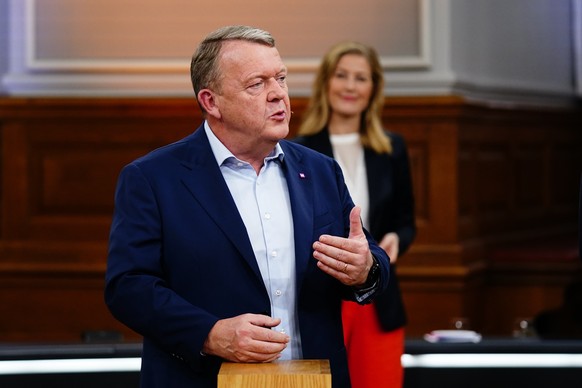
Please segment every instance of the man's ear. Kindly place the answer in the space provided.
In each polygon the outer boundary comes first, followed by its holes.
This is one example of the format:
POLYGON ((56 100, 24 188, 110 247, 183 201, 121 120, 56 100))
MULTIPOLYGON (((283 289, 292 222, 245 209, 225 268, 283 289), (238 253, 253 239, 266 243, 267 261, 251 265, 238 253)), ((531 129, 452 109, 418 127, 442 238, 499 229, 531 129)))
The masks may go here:
POLYGON ((220 110, 216 102, 217 102, 215 98, 214 92, 208 89, 201 89, 198 94, 198 101, 199 103, 207 113, 208 115, 212 116, 217 119, 221 118, 220 110))

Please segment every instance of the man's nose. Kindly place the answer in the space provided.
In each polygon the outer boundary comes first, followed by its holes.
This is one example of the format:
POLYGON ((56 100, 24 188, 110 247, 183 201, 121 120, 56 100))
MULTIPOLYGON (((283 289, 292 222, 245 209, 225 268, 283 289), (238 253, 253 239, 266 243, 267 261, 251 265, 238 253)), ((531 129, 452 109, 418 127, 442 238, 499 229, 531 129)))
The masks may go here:
POLYGON ((282 84, 277 80, 273 79, 269 81, 268 101, 284 99, 283 98, 287 95, 287 89, 284 84, 282 84))

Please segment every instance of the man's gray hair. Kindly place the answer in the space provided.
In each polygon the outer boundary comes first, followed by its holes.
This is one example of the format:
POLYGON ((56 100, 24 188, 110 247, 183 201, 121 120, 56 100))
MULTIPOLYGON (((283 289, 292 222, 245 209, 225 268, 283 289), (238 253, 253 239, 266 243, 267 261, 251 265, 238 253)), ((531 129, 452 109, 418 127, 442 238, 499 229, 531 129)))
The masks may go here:
POLYGON ((239 25, 221 27, 207 35, 197 48, 192 57, 190 72, 192 84, 196 97, 199 91, 205 88, 219 88, 218 80, 220 75, 220 70, 218 64, 219 55, 223 42, 231 40, 242 40, 262 44, 271 47, 275 47, 275 40, 269 32, 254 27, 239 25))

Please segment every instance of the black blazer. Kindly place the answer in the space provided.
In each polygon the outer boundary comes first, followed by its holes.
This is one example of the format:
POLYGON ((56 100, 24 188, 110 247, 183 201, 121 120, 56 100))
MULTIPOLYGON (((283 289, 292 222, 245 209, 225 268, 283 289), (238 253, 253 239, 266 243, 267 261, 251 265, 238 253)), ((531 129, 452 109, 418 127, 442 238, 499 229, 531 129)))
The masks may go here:
MULTIPOLYGON (((399 257, 405 253, 415 238, 416 232, 414 213, 414 203, 409 162, 405 140, 398 134, 387 132, 391 140, 393 149, 393 154, 379 154, 369 148, 365 148, 365 159, 367 174, 369 197, 370 234, 379 242, 386 233, 393 232, 397 233, 400 239, 399 246, 399 257)), ((386 331, 390 331, 406 325, 406 315, 397 278, 395 265, 391 265, 389 282, 387 291, 376 298, 374 302, 381 327, 386 331)), ((327 155, 333 157, 333 153, 328 131, 325 129, 314 135, 296 137, 294 141, 327 155)))

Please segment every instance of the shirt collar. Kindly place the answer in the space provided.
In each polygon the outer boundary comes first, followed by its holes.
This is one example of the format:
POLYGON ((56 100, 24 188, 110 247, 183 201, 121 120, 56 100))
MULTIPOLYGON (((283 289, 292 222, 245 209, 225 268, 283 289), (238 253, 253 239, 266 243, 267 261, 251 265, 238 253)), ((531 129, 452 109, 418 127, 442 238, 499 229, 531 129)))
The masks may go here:
MULTIPOLYGON (((216 136, 213 132, 209 125, 205 119, 204 124, 204 129, 207 136, 213 153, 215 158, 218 165, 221 166, 229 159, 233 159, 238 160, 232 153, 216 136)), ((277 143, 274 149, 265 158, 265 162, 277 159, 282 162, 284 158, 284 153, 279 143, 277 143)))

